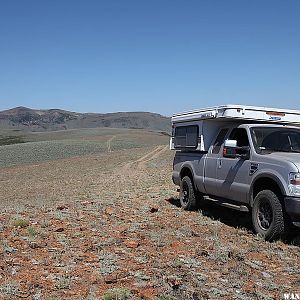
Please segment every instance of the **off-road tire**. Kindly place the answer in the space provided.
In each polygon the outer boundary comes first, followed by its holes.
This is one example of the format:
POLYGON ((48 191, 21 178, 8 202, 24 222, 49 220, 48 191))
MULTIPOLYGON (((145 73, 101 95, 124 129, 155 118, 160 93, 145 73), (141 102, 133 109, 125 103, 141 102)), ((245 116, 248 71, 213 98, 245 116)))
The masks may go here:
POLYGON ((257 194, 254 200, 254 204, 252 210, 252 220, 253 226, 257 234, 261 235, 265 240, 270 241, 278 239, 284 235, 285 231, 286 223, 283 208, 278 196, 274 192, 270 190, 263 190, 257 194))
POLYGON ((197 200, 196 197, 196 193, 192 180, 189 176, 185 176, 181 179, 180 186, 180 201, 181 207, 185 210, 191 210, 195 209, 197 200))

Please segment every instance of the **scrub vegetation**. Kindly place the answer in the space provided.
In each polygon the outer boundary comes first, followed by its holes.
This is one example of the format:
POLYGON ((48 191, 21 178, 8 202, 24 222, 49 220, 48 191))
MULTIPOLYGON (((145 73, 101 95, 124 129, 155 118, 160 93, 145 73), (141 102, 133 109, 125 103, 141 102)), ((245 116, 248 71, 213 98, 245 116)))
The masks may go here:
POLYGON ((196 211, 186 212, 180 208, 176 188, 171 181, 173 153, 168 150, 168 137, 159 133, 140 130, 111 130, 90 129, 66 132, 29 134, 25 137, 28 142, 24 144, 0 147, 1 153, 0 184, 0 299, 151 299, 155 300, 194 299, 283 299, 283 293, 299 292, 299 267, 300 263, 299 240, 299 231, 295 231, 288 240, 269 243, 253 233, 249 215, 208 204, 201 204, 196 211))
MULTIPOLYGON (((96 128, 94 129, 81 129, 67 130, 55 132, 17 132, 10 131, 14 134, 3 139, 3 143, 0 149, 0 167, 4 167, 31 164, 79 156, 91 155, 108 151, 136 148, 157 145, 166 141, 167 137, 165 134, 157 132, 149 132, 144 130, 128 129, 103 129, 96 128)), ((0 137, 0 146, 2 141, 0 137)))
POLYGON ((6 145, 10 145, 15 144, 23 143, 26 141, 24 141, 22 136, 1 136, 0 134, 0 146, 6 145))

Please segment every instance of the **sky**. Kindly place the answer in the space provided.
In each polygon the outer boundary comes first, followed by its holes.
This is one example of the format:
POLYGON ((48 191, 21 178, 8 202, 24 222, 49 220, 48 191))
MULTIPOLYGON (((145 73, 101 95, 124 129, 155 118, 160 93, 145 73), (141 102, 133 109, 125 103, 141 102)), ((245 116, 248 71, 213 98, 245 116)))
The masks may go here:
POLYGON ((0 110, 21 106, 40 109, 57 108, 82 112, 149 111, 167 115, 182 111, 224 104, 241 104, 300 109, 300 1, 293 0, 135 0, 0 0, 0 110))

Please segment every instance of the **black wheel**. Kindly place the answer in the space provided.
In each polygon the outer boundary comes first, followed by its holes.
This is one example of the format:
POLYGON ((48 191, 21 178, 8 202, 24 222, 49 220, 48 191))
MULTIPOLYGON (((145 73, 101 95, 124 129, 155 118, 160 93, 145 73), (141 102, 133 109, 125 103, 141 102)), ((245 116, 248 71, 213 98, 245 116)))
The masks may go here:
POLYGON ((190 177, 188 176, 184 176, 186 177, 183 177, 180 183, 180 199, 181 207, 185 210, 193 210, 196 206, 196 194, 195 192, 193 183, 190 177))
POLYGON ((264 190, 259 192, 255 198, 253 207, 252 212, 252 220, 255 231, 269 241, 277 239, 283 236, 285 232, 285 221, 283 208, 277 195, 273 191, 269 190, 264 190))

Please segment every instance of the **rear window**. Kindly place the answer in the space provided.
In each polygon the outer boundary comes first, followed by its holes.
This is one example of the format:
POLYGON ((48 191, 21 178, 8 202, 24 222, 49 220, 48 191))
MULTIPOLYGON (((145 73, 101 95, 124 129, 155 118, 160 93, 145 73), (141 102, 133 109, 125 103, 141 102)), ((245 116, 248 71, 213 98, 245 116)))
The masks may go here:
POLYGON ((175 148, 192 148, 196 149, 198 144, 198 134, 199 130, 197 125, 192 125, 188 126, 180 126, 175 128, 175 148))

